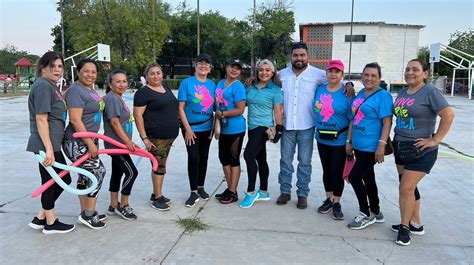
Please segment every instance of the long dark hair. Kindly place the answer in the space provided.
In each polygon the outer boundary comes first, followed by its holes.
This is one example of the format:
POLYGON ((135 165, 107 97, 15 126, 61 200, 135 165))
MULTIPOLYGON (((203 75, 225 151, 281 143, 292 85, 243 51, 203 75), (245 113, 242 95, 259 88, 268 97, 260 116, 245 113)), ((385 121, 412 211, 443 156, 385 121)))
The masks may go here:
POLYGON ((79 72, 86 63, 93 63, 95 65, 96 69, 97 72, 98 70, 98 65, 96 61, 90 58, 84 58, 82 59, 78 62, 78 63, 76 67, 77 71, 79 72))
MULTIPOLYGON (((407 63, 414 62, 419 62, 422 67, 423 72, 429 71, 429 67, 428 63, 424 60, 416 58, 411 60, 407 63)), ((425 78, 424 77, 423 81, 425 84, 429 81, 427 80, 429 79, 425 78)))
POLYGON ((55 60, 60 59, 62 63, 62 64, 64 68, 64 60, 60 54, 56 52, 52 51, 48 51, 37 61, 36 68, 36 75, 37 77, 41 77, 42 73, 42 69, 52 65, 55 60))
POLYGON ((107 82, 108 84, 106 89, 106 93, 109 93, 111 90, 110 86, 113 80, 113 77, 118 74, 124 74, 127 78, 128 79, 127 75, 125 71, 120 69, 116 69, 109 73, 107 77, 107 82))

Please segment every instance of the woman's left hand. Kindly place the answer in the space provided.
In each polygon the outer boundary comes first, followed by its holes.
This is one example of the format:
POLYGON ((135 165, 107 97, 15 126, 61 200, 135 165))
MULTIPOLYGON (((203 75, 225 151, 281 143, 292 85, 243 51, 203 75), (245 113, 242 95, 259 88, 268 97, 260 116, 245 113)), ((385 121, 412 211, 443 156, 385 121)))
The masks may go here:
POLYGON ((421 150, 425 150, 424 149, 436 146, 440 143, 433 138, 419 138, 415 140, 415 146, 421 149, 421 150))
POLYGON ((375 159, 376 163, 380 163, 379 164, 384 162, 385 145, 383 144, 379 144, 375 153, 375 159))

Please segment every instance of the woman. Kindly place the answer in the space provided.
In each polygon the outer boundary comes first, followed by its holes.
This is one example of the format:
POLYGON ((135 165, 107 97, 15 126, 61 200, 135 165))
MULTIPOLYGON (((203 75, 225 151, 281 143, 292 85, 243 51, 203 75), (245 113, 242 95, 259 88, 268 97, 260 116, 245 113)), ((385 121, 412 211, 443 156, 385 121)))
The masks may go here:
MULTIPOLYGON (((101 229, 107 225, 102 221, 107 217, 104 215, 99 215, 96 210, 97 198, 100 189, 106 172, 104 165, 98 156, 98 140, 91 138, 75 138, 71 135, 76 132, 98 132, 102 118, 102 112, 104 108, 104 104, 101 97, 94 88, 94 86, 97 76, 98 67, 96 62, 88 57, 78 62, 77 67, 78 81, 71 85, 66 94, 66 99, 70 121, 65 132, 65 138, 63 142, 63 149, 66 155, 72 162, 89 152, 90 158, 79 166, 97 176, 98 182, 98 186, 89 194, 79 196, 81 213, 77 221, 93 229, 101 229)), ((79 175, 77 183, 77 188, 84 189, 89 187, 92 183, 86 176, 79 175)))
MULTIPOLYGON (((39 169, 42 185, 52 178, 44 167, 52 166, 55 161, 62 164, 67 164, 65 159, 61 151, 61 143, 64 133, 66 114, 64 99, 55 84, 62 77, 64 62, 61 56, 55 52, 46 52, 38 61, 36 68, 36 81, 32 86, 29 94, 28 103, 30 126, 30 135, 26 150, 37 154, 41 151, 46 151, 46 157, 42 164, 39 164, 39 169)), ((56 216, 54 210, 55 202, 64 190, 56 183, 42 193, 41 198, 42 209, 37 214, 29 224, 31 228, 39 230, 46 234, 61 233, 67 233, 75 229, 74 225, 61 223, 56 216)), ((71 178, 68 173, 62 179, 65 183, 70 184, 71 178)), ((55 168, 57 172, 62 171, 55 168)))
POLYGON ((213 112, 215 92, 215 83, 207 77, 211 70, 211 59, 209 55, 205 54, 200 54, 196 59, 195 76, 184 79, 179 86, 178 98, 179 104, 179 113, 182 125, 182 134, 184 138, 188 155, 188 173, 191 192, 189 197, 184 204, 188 207, 192 207, 201 199, 206 200, 210 199, 208 193, 204 190, 204 186, 207 169, 207 164, 209 151, 211 140, 211 132, 213 125, 213 112))
POLYGON ((402 89, 395 100, 394 111, 396 118, 395 134, 394 138, 395 160, 400 179, 399 200, 401 219, 400 225, 393 225, 392 230, 398 232, 396 243, 402 245, 410 245, 410 234, 423 235, 424 229, 420 217, 420 196, 417 186, 424 176, 429 173, 437 159, 438 145, 448 132, 455 116, 454 112, 440 92, 435 87, 426 84, 429 72, 428 65, 424 60, 414 59, 409 61, 405 70, 405 78, 408 88, 402 89), (421 157, 409 159, 403 156, 401 150, 403 145, 410 146, 414 148, 407 151, 412 154, 419 150, 422 152, 421 157), (436 117, 441 117, 438 128, 435 133, 436 117))
MULTIPOLYGON (((107 79, 108 83, 107 93, 103 100, 105 104, 104 117, 104 135, 120 142, 126 145, 128 149, 132 152, 136 150, 136 145, 132 140, 133 124, 132 126, 133 119, 130 110, 123 100, 122 96, 128 88, 128 83, 126 73, 120 70, 115 70, 110 73, 107 79)), ((111 202, 107 214, 112 215, 117 214, 126 220, 136 220, 137 217, 129 205, 129 197, 135 180, 138 174, 138 172, 129 154, 122 154, 120 155, 111 155, 111 176, 109 189, 111 202), (124 175, 121 192, 121 199, 119 203, 118 199, 118 193, 120 189, 120 182, 123 174, 124 175)), ((104 147, 112 149, 117 147, 109 143, 104 141, 104 147)))
POLYGON ((384 163, 384 154, 391 127, 392 119, 392 108, 393 106, 391 94, 379 87, 381 79, 381 67, 376 63, 369 63, 364 68, 362 76, 362 82, 364 87, 358 94, 353 101, 351 107, 354 119, 350 122, 346 144, 346 149, 347 155, 355 151, 356 162, 349 176, 349 180, 358 199, 360 212, 353 222, 348 224, 348 227, 352 229, 362 229, 376 222, 380 223, 385 221, 382 212, 380 211, 378 193, 375 177, 374 168, 375 163, 384 163))
POLYGON ((276 143, 278 142, 282 134, 283 128, 283 119, 282 114, 283 104, 282 89, 275 84, 277 77, 275 68, 272 62, 267 59, 263 59, 257 65, 257 75, 256 82, 247 89, 248 121, 248 141, 244 153, 244 158, 246 162, 248 174, 248 187, 243 200, 240 205, 241 208, 250 208, 256 200, 269 201, 270 197, 268 190, 269 167, 267 162, 266 149, 266 143, 269 139, 276 143), (260 181, 260 189, 255 191, 257 171, 259 173, 260 181), (276 123, 276 136, 268 133, 270 127, 274 127, 276 123))
POLYGON ((241 73, 242 66, 239 59, 230 59, 227 63, 226 71, 227 75, 225 80, 221 80, 217 85, 216 92, 216 119, 220 121, 216 123, 216 134, 219 133, 219 159, 222 165, 227 185, 226 190, 222 193, 215 196, 222 204, 229 204, 238 201, 237 188, 241 173, 240 160, 240 156, 246 127, 245 120, 243 113, 245 109, 246 101, 246 94, 244 86, 238 79, 241 73))
POLYGON ((134 108, 133 113, 138 131, 142 140, 146 147, 158 161, 158 170, 151 172, 153 188, 153 192, 150 197, 151 207, 161 211, 165 211, 170 209, 171 200, 165 197, 162 192, 163 183, 166 172, 167 159, 171 148, 174 141, 178 135, 179 128, 178 109, 178 101, 170 88, 163 83, 163 72, 161 66, 156 63, 151 63, 146 67, 145 74, 147 84, 136 92, 134 99, 134 108))
POLYGON ((347 132, 350 120, 351 100, 345 95, 342 81, 344 74, 344 64, 339 60, 331 60, 327 66, 326 73, 328 84, 320 85, 317 90, 314 104, 316 131, 315 138, 316 138, 319 155, 323 169, 323 181, 326 194, 326 199, 318 209, 319 213, 325 214, 332 210, 332 218, 336 220, 343 220, 344 216, 342 212, 340 201, 344 187, 344 183, 342 175, 346 157, 345 145, 347 137, 347 132))

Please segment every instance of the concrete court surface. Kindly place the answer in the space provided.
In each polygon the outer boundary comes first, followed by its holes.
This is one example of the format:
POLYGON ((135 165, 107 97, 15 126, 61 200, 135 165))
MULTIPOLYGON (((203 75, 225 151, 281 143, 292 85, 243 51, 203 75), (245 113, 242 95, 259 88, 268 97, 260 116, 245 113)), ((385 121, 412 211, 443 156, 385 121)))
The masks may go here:
MULTIPOLYGON (((441 146, 438 160, 432 171, 419 186, 422 197, 422 218, 426 231, 425 236, 413 236, 411 246, 402 247, 395 244, 396 233, 390 231, 390 225, 399 223, 398 198, 398 180, 393 156, 388 156, 385 163, 375 166, 382 208, 386 221, 355 232, 346 226, 358 212, 357 201, 351 186, 347 185, 341 202, 346 219, 342 221, 331 220, 330 215, 318 214, 316 210, 324 199, 321 167, 315 144, 309 207, 305 210, 296 209, 296 191, 292 192, 292 200, 288 205, 278 206, 275 202, 278 195, 279 145, 267 144, 270 169, 269 191, 272 197, 271 202, 257 202, 251 209, 240 209, 237 204, 223 205, 213 198, 206 202, 201 201, 193 208, 184 207, 184 203, 189 195, 184 142, 180 135, 176 140, 170 154, 163 194, 173 200, 170 211, 160 212, 151 208, 148 199, 151 192, 150 163, 143 159, 138 164, 139 176, 132 191, 130 203, 138 216, 137 221, 127 221, 115 216, 109 216, 106 229, 93 230, 77 223, 75 231, 68 234, 45 235, 27 226, 40 207, 40 199, 32 199, 31 194, 40 184, 38 169, 33 154, 24 151, 29 134, 27 96, 0 98, 1 143, 0 154, 0 264, 210 264, 441 264, 474 264, 474 224, 473 220, 474 186, 473 102, 465 98, 446 98, 455 109, 457 117, 449 134, 443 141, 447 146, 441 146), (207 230, 189 233, 177 224, 176 219, 197 217, 209 226, 207 230)), ((217 156, 217 141, 212 142, 205 190, 213 194, 224 190, 223 175, 217 156)), ((79 212, 78 198, 74 195, 64 192, 56 203, 57 214, 62 222, 75 223, 79 212)), ((98 201, 98 212, 105 212, 109 204, 108 185, 108 173, 98 201)), ((247 180, 245 163, 242 158, 242 175, 238 190, 241 199, 246 190, 247 180)), ((110 160, 108 156, 101 156, 105 164, 110 173, 110 160)), ((136 130, 133 137, 139 143, 136 130)), ((127 104, 133 105, 129 97, 127 104)))

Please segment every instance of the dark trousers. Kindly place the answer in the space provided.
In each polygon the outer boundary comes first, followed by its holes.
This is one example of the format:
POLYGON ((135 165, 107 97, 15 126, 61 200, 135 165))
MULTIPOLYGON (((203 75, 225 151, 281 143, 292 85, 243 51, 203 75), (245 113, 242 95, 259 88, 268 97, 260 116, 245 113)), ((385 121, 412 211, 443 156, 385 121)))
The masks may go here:
MULTIPOLYGON (((52 186, 47 189, 41 194, 41 198, 42 208, 45 210, 50 210, 55 208, 55 202, 59 197, 64 190, 55 182, 52 186)), ((41 183, 44 184, 52 178, 45 168, 39 163, 39 169, 41 177, 41 183)), ((63 155, 61 151, 57 151, 59 152, 54 152, 55 161, 62 164, 67 164, 63 155)), ((69 173, 62 178, 65 183, 69 185, 71 182, 71 177, 69 173)), ((59 173, 63 169, 54 168, 55 171, 59 173)))
POLYGON ((356 158, 356 162, 349 176, 349 180, 353 188, 358 200, 359 204, 359 210, 364 213, 370 215, 370 211, 376 214, 379 214, 380 210, 379 204, 378 191, 375 179, 374 167, 375 163, 375 153, 371 152, 367 152, 361 151, 354 149, 356 158))
POLYGON ((318 142, 317 144, 319 155, 321 162, 323 170, 323 181, 326 192, 333 192, 333 196, 341 197, 344 189, 343 172, 346 156, 345 146, 333 146, 322 144, 318 142))
MULTIPOLYGON (((190 185, 190 190, 197 190, 198 186, 204 186, 207 169, 208 157, 211 139, 209 139, 210 131, 206 131, 204 132, 193 132, 197 136, 194 140, 195 143, 190 146, 186 145, 188 156, 188 174, 190 185)), ((184 130, 182 130, 183 138, 185 134, 184 130)))
POLYGON ((265 131, 269 128, 260 126, 248 131, 248 141, 244 153, 244 158, 246 162, 248 175, 248 185, 247 192, 251 192, 255 191, 256 176, 258 171, 260 178, 260 190, 267 191, 268 187, 269 167, 267 162, 266 147, 266 141, 269 140, 265 131))
POLYGON ((109 191, 112 192, 118 192, 120 188, 120 182, 124 174, 122 186, 121 194, 128 196, 131 194, 131 190, 133 186, 134 182, 138 175, 138 171, 135 166, 129 154, 125 154, 123 155, 111 155, 112 161, 112 171, 111 175, 109 191))

